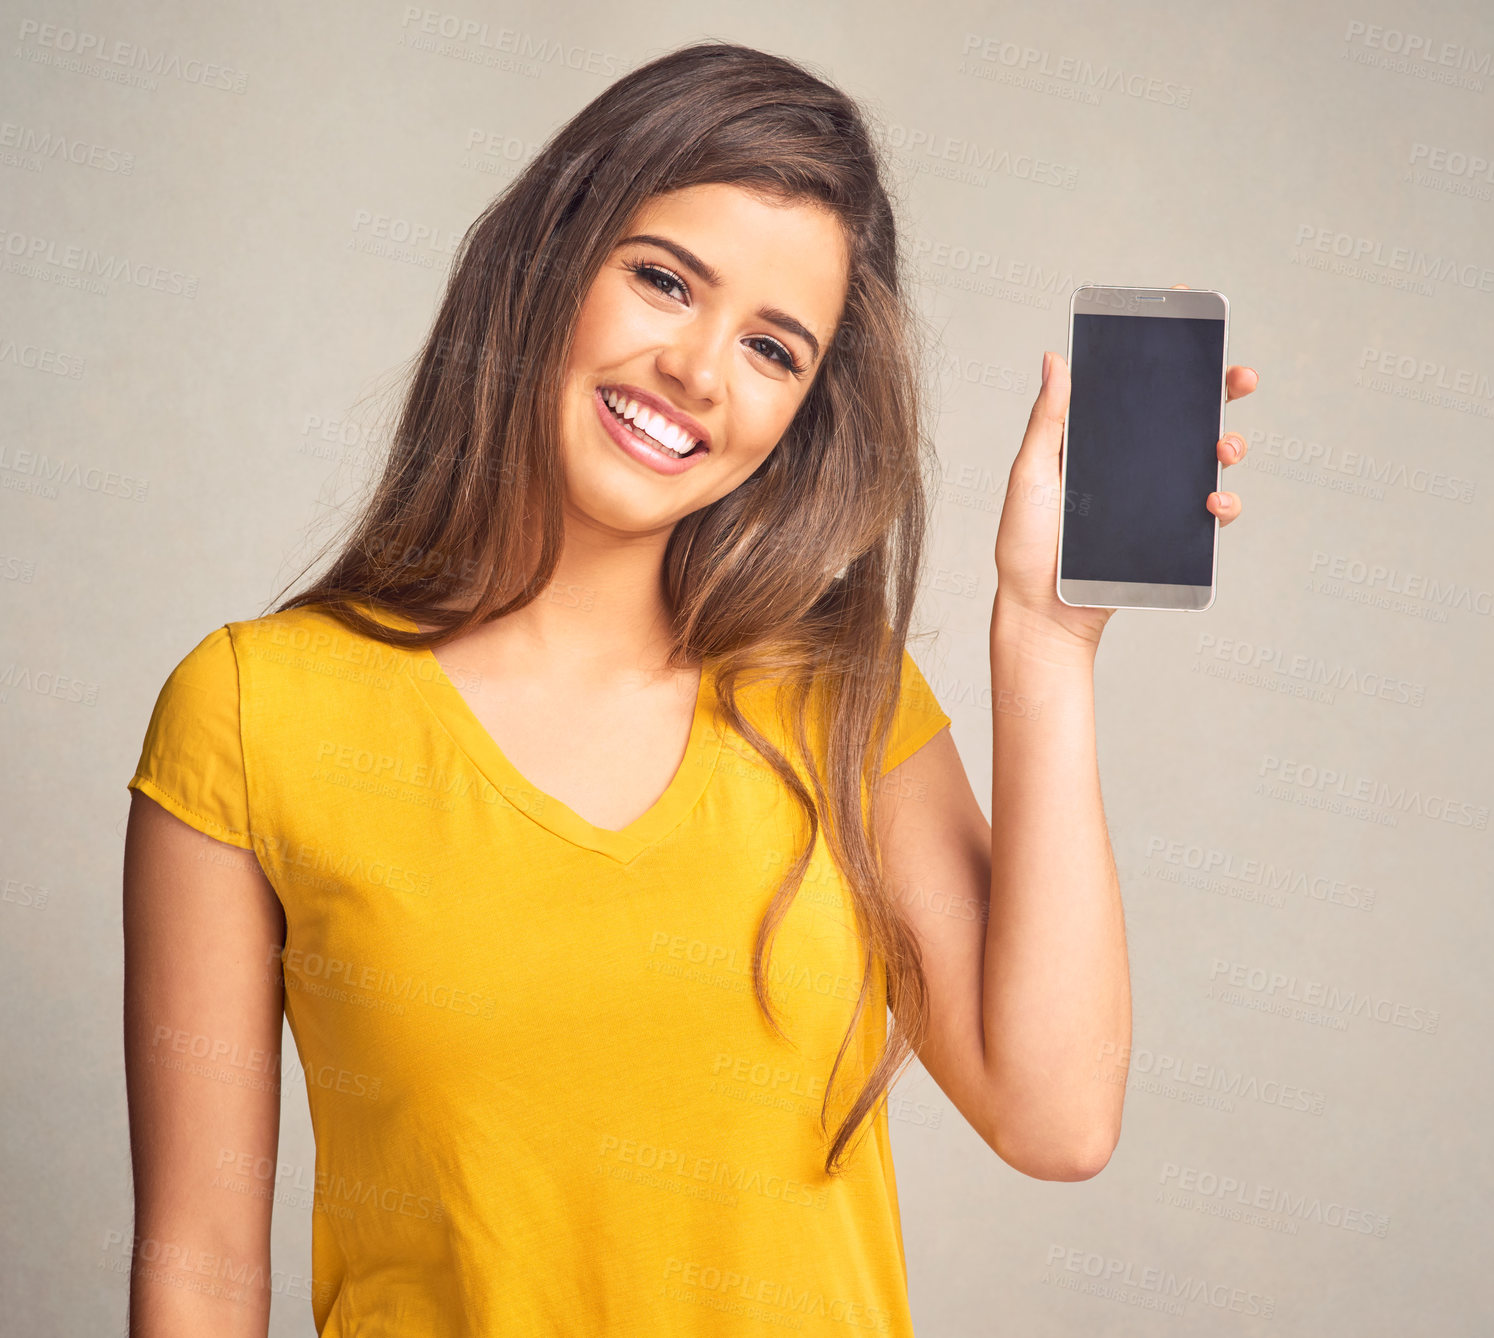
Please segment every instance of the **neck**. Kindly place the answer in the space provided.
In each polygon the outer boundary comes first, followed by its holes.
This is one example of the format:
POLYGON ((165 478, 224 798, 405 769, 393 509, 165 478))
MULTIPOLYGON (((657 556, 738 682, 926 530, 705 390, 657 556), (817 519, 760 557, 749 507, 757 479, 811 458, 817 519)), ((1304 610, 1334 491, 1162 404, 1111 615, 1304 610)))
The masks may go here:
POLYGON ((670 531, 640 535, 606 534, 584 524, 568 523, 562 552, 549 586, 527 605, 469 635, 475 649, 539 666, 553 666, 566 676, 592 680, 616 679, 618 674, 663 672, 670 645, 670 612, 662 584, 663 558, 670 531))

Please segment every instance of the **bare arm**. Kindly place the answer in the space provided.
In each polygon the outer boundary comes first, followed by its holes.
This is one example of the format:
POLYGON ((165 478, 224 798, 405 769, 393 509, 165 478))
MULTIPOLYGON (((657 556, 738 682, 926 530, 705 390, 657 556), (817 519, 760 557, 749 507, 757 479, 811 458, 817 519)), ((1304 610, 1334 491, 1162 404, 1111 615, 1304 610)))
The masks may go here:
POLYGON ((1130 994, 1122 905, 1101 804, 1094 736, 1092 663, 1079 656, 1063 662, 1027 636, 1020 618, 996 616, 992 627, 994 831, 983 815, 950 734, 943 730, 890 773, 876 810, 887 875, 923 954, 931 1016, 919 1060, 978 1134, 1015 1170, 1045 1180, 1085 1180, 1105 1166, 1119 1136, 1125 1082, 1098 1081, 1105 1056, 1126 1055, 1130 1038, 1130 994))
POLYGON ((1115 1077, 1114 1057, 1130 1054, 1131 999, 1122 896, 1103 810, 1096 744, 1093 651, 1054 646, 1029 630, 1017 610, 1004 609, 998 595, 992 626, 993 718, 993 855, 990 922, 984 947, 985 1067, 1006 1127, 1003 1144, 1043 1178, 1084 1179, 1103 1168, 1119 1140, 1126 1085, 1101 1079, 1107 1067, 1115 1077))
POLYGON ((124 971, 124 1042, 135 1208, 128 1332, 141 1338, 266 1335, 270 1309, 270 1227, 275 1161, 278 1146, 280 1051, 283 999, 279 952, 284 940, 283 910, 252 852, 204 836, 137 791, 133 793, 126 838, 123 887, 124 971))
MULTIPOLYGON (((1100 634, 1114 610, 1064 605, 1056 596, 1062 444, 1070 387, 1066 360, 1045 352, 1043 381, 1010 475, 996 542, 997 588, 990 632, 993 739, 992 819, 987 823, 947 730, 889 772, 888 793, 924 796, 924 802, 878 803, 878 828, 888 875, 908 914, 929 976, 930 1028, 918 1054, 930 1074, 993 1150, 1016 1169, 1041 1179, 1077 1180, 1093 1176, 1107 1163, 1120 1135, 1133 1020, 1123 904, 1100 794, 1094 711, 1094 658, 1100 634)), ((1219 492, 1198 500, 1224 527, 1242 514, 1238 495, 1219 492)), ((1252 393, 1260 379, 1249 366, 1230 365, 1226 378, 1228 400, 1252 393)), ((1216 442, 1216 456, 1225 467, 1245 458, 1245 441, 1232 433, 1216 442)))

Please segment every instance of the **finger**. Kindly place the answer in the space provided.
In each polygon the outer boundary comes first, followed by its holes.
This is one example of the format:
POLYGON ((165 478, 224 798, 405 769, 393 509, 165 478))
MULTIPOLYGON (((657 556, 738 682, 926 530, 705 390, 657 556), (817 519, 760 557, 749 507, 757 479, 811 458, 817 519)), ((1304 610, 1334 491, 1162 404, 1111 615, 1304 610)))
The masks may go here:
POLYGON ((1229 523, 1241 513, 1242 505, 1237 495, 1231 492, 1214 492, 1209 495, 1207 505, 1209 510, 1218 517, 1221 526, 1229 523))
POLYGON ((1034 464, 1043 466, 1057 462, 1061 445, 1063 426, 1068 407, 1070 390, 1069 370, 1065 360, 1056 353, 1048 352, 1049 371, 1046 383, 1042 385, 1035 400, 1017 459, 1025 465, 1034 464))
POLYGON ((1233 432, 1220 439, 1217 445, 1217 454, 1220 461, 1225 467, 1238 463, 1244 459, 1247 450, 1247 446, 1243 438, 1233 432))
POLYGON ((1259 379, 1255 369, 1241 365, 1231 365, 1226 371, 1226 401, 1237 399, 1253 392, 1258 387, 1259 379))

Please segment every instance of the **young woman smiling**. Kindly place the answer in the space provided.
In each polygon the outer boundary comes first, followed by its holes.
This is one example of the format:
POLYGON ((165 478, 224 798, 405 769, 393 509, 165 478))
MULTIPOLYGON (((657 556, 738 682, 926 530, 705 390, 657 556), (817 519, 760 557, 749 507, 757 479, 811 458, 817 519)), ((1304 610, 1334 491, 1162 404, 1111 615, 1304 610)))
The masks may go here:
MULTIPOLYGON (((912 1332, 885 1095, 913 1052, 992 1151, 1033 1177, 1080 1180, 1103 1167, 1118 1138, 1125 1081, 1095 1081, 1097 1056, 1126 1053, 1131 1018, 1121 902, 1101 806, 1093 724, 1093 657, 1108 611, 1065 607, 1053 597, 1059 438, 1068 387, 1063 361, 1049 357, 995 537, 999 585, 991 625, 994 827, 985 821, 938 704, 905 647, 923 550, 927 453, 893 213, 864 122, 848 97, 794 63, 740 46, 704 42, 624 76, 573 119, 468 232, 411 383, 382 481, 320 579, 267 615, 218 627, 180 662, 160 692, 135 774, 125 862, 126 1052, 137 1211, 132 1333, 265 1333, 278 1130, 281 1012, 296 1039, 316 1140, 310 1302, 322 1338, 383 1334, 638 1334, 912 1332)), ((1254 373, 1231 368, 1231 394, 1247 393, 1254 373)))

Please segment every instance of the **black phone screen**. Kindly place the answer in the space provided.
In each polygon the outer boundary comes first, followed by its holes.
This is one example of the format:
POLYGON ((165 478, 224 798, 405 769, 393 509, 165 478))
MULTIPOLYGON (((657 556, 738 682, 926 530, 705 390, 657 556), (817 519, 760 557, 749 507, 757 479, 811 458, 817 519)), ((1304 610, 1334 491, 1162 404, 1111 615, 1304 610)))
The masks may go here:
POLYGON ((1073 317, 1070 394, 1060 579, 1204 586, 1212 585, 1216 519, 1205 503, 1217 484, 1221 389, 1225 323, 1220 319, 1079 313, 1073 317))

